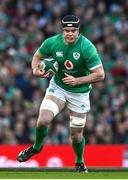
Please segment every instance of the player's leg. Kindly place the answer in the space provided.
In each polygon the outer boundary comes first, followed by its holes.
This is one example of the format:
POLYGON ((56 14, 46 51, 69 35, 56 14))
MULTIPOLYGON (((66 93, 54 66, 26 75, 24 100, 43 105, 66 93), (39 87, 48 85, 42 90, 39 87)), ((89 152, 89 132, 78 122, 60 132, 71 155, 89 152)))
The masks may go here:
POLYGON ((40 107, 40 111, 37 123, 36 132, 35 142, 33 146, 37 151, 41 151, 39 150, 41 149, 44 142, 44 140, 48 133, 48 126, 54 117, 62 110, 65 105, 65 102, 56 97, 55 97, 51 95, 46 95, 46 96, 42 103, 40 107))
POLYGON ((75 164, 76 168, 76 171, 81 172, 86 172, 88 171, 85 165, 84 164, 84 152, 85 142, 85 138, 83 136, 83 130, 85 125, 86 119, 86 114, 82 114, 76 113, 71 111, 70 114, 70 129, 72 141, 72 146, 74 150, 76 156, 76 160, 75 164))
POLYGON ((24 150, 25 151, 20 152, 18 156, 17 155, 17 159, 19 162, 23 162, 27 160, 35 154, 39 153, 42 149, 44 142, 44 140, 48 133, 48 126, 49 124, 52 120, 63 108, 65 104, 65 102, 56 97, 55 97, 51 95, 46 95, 44 99, 41 104, 38 118, 37 123, 36 130, 35 141, 33 145, 29 148, 24 150))
POLYGON ((85 126, 86 120, 86 115, 88 111, 89 113, 90 108, 89 93, 69 93, 67 96, 68 103, 67 106, 70 110, 70 127, 72 142, 72 146, 74 150, 76 157, 76 170, 81 172, 82 171, 88 172, 86 166, 84 166, 84 153, 85 139, 83 136, 83 130, 85 126))

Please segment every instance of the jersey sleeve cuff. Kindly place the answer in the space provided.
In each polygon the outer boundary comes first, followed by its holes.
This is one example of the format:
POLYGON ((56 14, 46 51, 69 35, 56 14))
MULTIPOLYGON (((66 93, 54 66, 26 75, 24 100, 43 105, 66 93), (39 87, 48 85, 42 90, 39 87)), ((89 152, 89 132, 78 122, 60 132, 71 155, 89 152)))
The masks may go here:
POLYGON ((93 70, 103 65, 101 64, 103 63, 99 64, 91 68, 89 68, 89 70, 93 70))

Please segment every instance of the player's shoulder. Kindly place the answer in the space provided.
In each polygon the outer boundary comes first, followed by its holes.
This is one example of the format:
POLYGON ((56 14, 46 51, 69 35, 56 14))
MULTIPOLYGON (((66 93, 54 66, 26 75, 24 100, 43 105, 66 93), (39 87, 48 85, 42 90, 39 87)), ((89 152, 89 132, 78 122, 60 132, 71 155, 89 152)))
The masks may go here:
POLYGON ((90 40, 86 37, 84 35, 80 34, 80 38, 82 42, 89 44, 94 44, 90 41, 92 40, 90 40))
POLYGON ((80 36, 80 40, 82 43, 82 47, 88 47, 86 48, 93 47, 95 48, 95 46, 92 41, 88 39, 88 38, 81 34, 80 36))

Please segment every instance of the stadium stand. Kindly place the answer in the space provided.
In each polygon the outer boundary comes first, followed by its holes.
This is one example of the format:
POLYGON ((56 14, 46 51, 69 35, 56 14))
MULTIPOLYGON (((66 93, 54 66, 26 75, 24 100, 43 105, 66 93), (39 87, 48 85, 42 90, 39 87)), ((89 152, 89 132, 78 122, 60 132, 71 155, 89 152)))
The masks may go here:
MULTIPOLYGON (((92 85, 97 87, 91 93, 91 103, 92 109, 88 116, 88 120, 85 129, 84 135, 87 140, 87 144, 128 144, 128 40, 127 36, 128 32, 128 1, 115 0, 88 0, 90 1, 84 0, 49 0, 45 1, 41 0, 1 0, 0 11, 0 144, 20 144, 33 143, 35 126, 39 106, 43 97, 49 81, 49 79, 34 78, 32 74, 30 63, 35 50, 39 47, 44 39, 57 33, 61 33, 60 24, 60 18, 69 13, 76 14, 81 20, 81 33, 91 40, 96 46, 101 56, 106 73, 105 81, 92 85)), ((52 125, 50 125, 49 135, 46 140, 46 144, 69 144, 70 142, 68 125, 69 121, 67 108, 62 113, 55 118, 52 125)))

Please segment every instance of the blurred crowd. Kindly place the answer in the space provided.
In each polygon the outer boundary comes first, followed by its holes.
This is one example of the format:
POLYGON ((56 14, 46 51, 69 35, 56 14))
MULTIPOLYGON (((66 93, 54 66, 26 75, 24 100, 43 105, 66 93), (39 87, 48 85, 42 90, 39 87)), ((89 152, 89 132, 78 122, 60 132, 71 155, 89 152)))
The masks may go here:
MULTIPOLYGON (((32 75, 31 62, 33 54, 46 38, 56 34, 61 33, 60 19, 67 14, 76 14, 81 20, 81 26, 80 30, 82 34, 91 40, 97 48, 101 57, 106 73, 106 77, 104 81, 99 83, 93 84, 93 89, 91 93, 91 105, 92 109, 88 115, 84 134, 87 144, 128 144, 128 37, 128 0, 44 0, 0 0, 0 144, 20 144, 33 143, 36 123, 39 107, 44 95, 50 79, 36 78, 32 75)), ((49 134, 46 140, 46 144, 67 144, 71 142, 69 136, 69 114, 67 109, 65 108, 62 113, 55 117, 53 121, 49 126, 49 134)))

